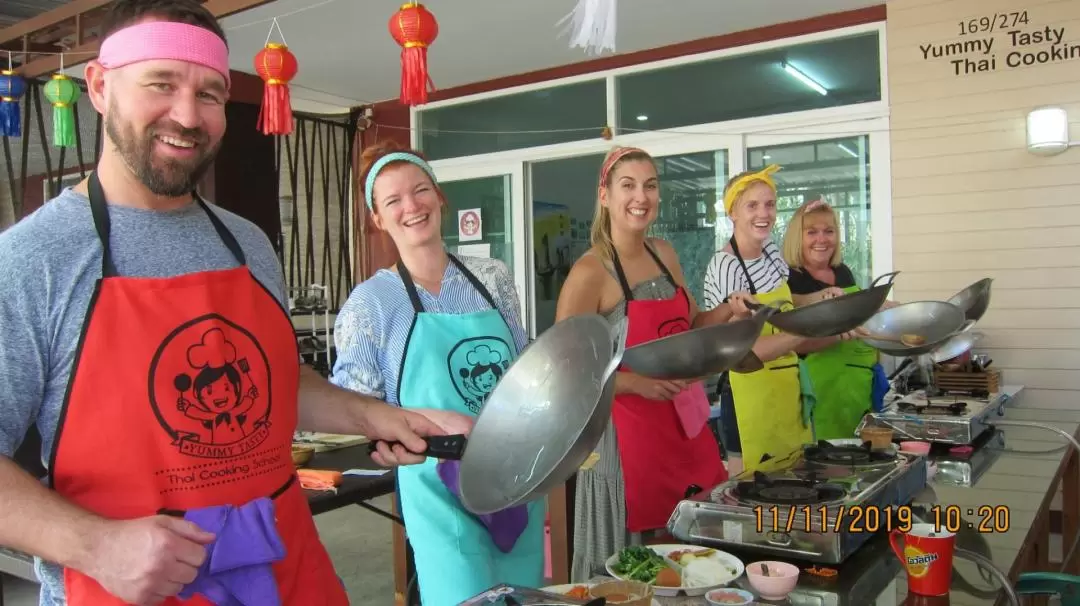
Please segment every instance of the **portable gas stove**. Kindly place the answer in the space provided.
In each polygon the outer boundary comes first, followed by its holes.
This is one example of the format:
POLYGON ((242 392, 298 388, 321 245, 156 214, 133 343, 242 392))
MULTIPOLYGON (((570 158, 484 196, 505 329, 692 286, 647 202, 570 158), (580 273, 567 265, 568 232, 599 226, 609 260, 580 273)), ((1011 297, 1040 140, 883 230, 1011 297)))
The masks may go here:
POLYGON ((776 471, 745 473, 708 491, 703 491, 680 502, 668 521, 668 530, 677 539, 693 544, 768 553, 817 563, 838 564, 879 531, 887 530, 886 509, 909 504, 926 485, 926 457, 894 451, 872 452, 868 446, 839 446, 824 441, 796 453, 776 471))
POLYGON ((933 388, 918 390, 903 396, 891 392, 886 398, 888 403, 884 411, 866 415, 856 432, 867 426, 887 427, 894 430, 894 440, 914 440, 963 445, 972 444, 988 427, 988 419, 995 415, 1004 416, 1004 408, 1009 399, 1006 393, 990 394, 937 394, 933 388))

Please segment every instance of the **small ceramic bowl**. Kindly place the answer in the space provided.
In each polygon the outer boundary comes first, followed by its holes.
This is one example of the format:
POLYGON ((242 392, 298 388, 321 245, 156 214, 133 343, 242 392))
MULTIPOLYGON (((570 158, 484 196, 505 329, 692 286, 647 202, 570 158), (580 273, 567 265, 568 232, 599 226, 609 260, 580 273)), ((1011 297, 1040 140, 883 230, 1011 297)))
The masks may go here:
POLYGON ((296 467, 300 467, 308 463, 313 457, 315 453, 314 448, 304 446, 292 445, 292 459, 296 467))
POLYGON ((764 599, 773 601, 784 599, 796 586, 800 572, 799 568, 787 563, 776 561, 762 561, 746 565, 745 570, 751 585, 764 599), (767 566, 768 576, 762 574, 762 565, 767 566))
POLYGON ((872 450, 884 450, 889 448, 893 435, 893 430, 886 428, 872 427, 868 427, 861 430, 860 437, 864 442, 870 442, 872 450))
POLYGON ((929 453, 931 449, 931 445, 929 442, 917 441, 904 441, 900 443, 900 451, 915 454, 925 455, 929 453))
POLYGON ((607 604, 625 606, 650 606, 654 596, 654 590, 650 585, 634 581, 621 580, 600 583, 590 588, 589 593, 592 598, 605 598, 607 604))
POLYGON ((710 590, 705 595, 707 603, 712 606, 746 606, 754 603, 755 598, 753 594, 745 590, 729 588, 710 590))

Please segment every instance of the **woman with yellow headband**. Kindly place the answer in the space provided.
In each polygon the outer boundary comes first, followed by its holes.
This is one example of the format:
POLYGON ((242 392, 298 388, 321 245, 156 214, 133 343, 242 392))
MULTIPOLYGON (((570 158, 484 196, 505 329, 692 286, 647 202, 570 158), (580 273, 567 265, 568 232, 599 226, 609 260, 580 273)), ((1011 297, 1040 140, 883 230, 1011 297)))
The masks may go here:
MULTIPOLYGON (((879 352, 858 339, 848 339, 842 336, 808 340, 797 348, 813 386, 816 402, 810 413, 815 439, 851 439, 864 414, 875 408, 876 395, 883 397, 888 388, 885 374, 879 363, 879 352)), ((788 224, 783 243, 783 257, 790 269, 789 287, 800 305, 859 290, 852 271, 842 260, 836 213, 824 200, 815 197, 797 210, 788 224)), ((886 301, 885 308, 893 305, 886 301)))
MULTIPOLYGON (((466 433, 497 382, 527 342, 520 318, 518 300, 508 268, 499 260, 455 256, 447 252, 441 236, 441 216, 447 204, 433 171, 420 154, 387 142, 364 150, 361 174, 362 192, 377 227, 391 236, 401 260, 392 269, 382 269, 354 289, 338 316, 334 331, 339 353, 331 382, 406 407, 420 410, 449 433, 466 433)), ((457 462, 428 459, 425 463, 397 470, 398 493, 407 536, 413 548, 421 600, 425 606, 453 606, 500 583, 536 588, 543 582, 545 505, 542 500, 481 517, 471 514, 459 502, 457 492, 457 462)))
MULTIPOLYGON (((590 469, 580 471, 577 479, 572 579, 578 583, 604 571, 604 560, 629 545, 640 544, 646 534, 665 528, 668 518, 691 484, 709 488, 727 479, 716 440, 707 428, 708 402, 702 383, 654 380, 621 370, 616 377, 612 421, 596 449, 600 457, 590 469)), ((645 236, 658 215, 659 191, 657 171, 651 156, 638 148, 616 148, 608 154, 600 170, 596 211, 592 227, 592 247, 573 266, 560 293, 556 315, 558 321, 579 314, 602 314, 613 324, 625 317, 628 322, 627 347, 728 318, 733 315, 727 305, 710 314, 701 314, 688 290, 676 252, 668 242, 645 236)))
MULTIPOLYGON (((783 333, 767 323, 752 351, 765 363, 765 368, 751 373, 727 372, 730 388, 730 399, 721 379, 722 427, 725 448, 729 456, 729 470, 736 474, 741 467, 748 471, 754 470, 769 459, 784 458, 812 439, 811 428, 803 421, 799 361, 794 350, 804 342, 804 338, 783 333), (734 454, 741 449, 741 462, 734 454)), ((734 233, 727 246, 715 255, 707 268, 704 285, 706 308, 718 307, 727 301, 738 317, 749 315, 746 300, 755 300, 760 303, 791 302, 792 294, 787 285, 788 267, 770 236, 776 220, 776 187, 771 175, 780 167, 772 164, 760 171, 739 173, 728 182, 724 196, 725 211, 734 225, 734 233)))

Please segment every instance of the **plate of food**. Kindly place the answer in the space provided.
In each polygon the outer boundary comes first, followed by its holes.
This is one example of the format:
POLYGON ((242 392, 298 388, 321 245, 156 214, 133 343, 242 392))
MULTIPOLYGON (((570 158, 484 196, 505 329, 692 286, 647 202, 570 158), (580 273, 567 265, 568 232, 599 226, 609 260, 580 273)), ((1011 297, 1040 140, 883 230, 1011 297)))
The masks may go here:
POLYGON ((690 545, 667 544, 627 547, 610 557, 606 563, 607 572, 615 578, 645 582, 653 586, 656 595, 668 597, 681 595, 692 596, 703 596, 711 589, 725 586, 740 577, 744 571, 744 564, 733 555, 722 551, 690 545))
MULTIPOLYGON (((588 590, 596 584, 590 583, 581 583, 577 584, 570 584, 550 586, 542 588, 542 591, 553 593, 565 596, 569 598, 580 600, 588 600, 592 598, 588 590)), ((652 601, 652 606, 660 606, 659 602, 654 598, 652 601)))

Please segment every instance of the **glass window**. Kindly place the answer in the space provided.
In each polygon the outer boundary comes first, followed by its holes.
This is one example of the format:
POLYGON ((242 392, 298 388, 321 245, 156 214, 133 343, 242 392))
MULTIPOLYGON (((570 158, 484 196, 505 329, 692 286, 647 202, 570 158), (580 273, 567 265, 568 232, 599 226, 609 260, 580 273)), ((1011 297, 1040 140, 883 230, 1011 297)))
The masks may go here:
POLYGON ((619 127, 622 132, 633 129, 656 130, 877 101, 881 99, 879 40, 877 32, 809 43, 626 75, 617 78, 619 127))
POLYGON ((731 235, 730 222, 722 220, 723 207, 722 203, 723 191, 727 178, 728 155, 726 150, 713 151, 656 157, 660 182, 661 201, 657 220, 651 228, 650 235, 670 242, 678 254, 688 288, 700 306, 704 302, 703 291, 705 270, 715 253, 731 235))
POLYGON ((511 207, 511 174, 441 182, 439 183, 447 199, 449 208, 442 221, 442 235, 448 250, 469 256, 488 256, 504 261, 512 274, 514 266, 511 221, 512 214, 511 207), (471 231, 475 227, 480 239, 462 241, 460 236, 471 231), (479 211, 478 223, 474 223, 474 218, 468 210, 479 211), (485 245, 489 248, 486 255, 480 254, 485 245))
POLYGON ((773 234, 774 241, 780 246, 789 221, 795 210, 806 201, 821 197, 834 208, 838 215, 843 260, 851 269, 859 286, 866 288, 871 280, 872 233, 870 221, 870 173, 869 136, 863 136, 752 148, 748 149, 748 168, 754 171, 770 164, 778 164, 783 168, 774 175, 778 187, 777 204, 778 215, 773 234))
POLYGON ((530 163, 533 224, 533 241, 535 260, 534 296, 535 316, 535 334, 539 334, 554 324, 556 306, 559 294, 571 267, 590 247, 590 231, 596 205, 597 183, 604 153, 555 160, 530 163))
POLYGON ((600 127, 607 122, 605 79, 597 80, 496 97, 468 103, 421 111, 417 114, 421 150, 432 160, 481 154, 596 138, 601 135, 600 127))

